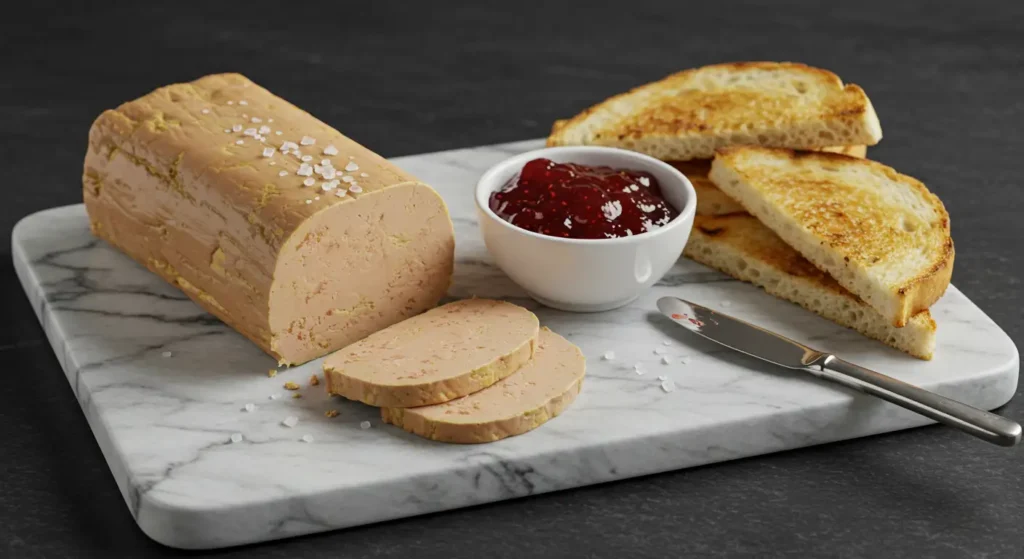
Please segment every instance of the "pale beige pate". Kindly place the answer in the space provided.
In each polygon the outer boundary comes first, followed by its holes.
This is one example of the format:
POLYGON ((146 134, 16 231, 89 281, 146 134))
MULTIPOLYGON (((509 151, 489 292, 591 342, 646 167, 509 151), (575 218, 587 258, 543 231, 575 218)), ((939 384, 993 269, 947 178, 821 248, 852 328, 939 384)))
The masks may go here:
POLYGON ((92 125, 84 168, 84 199, 93 232, 184 291, 203 308, 239 331, 284 365, 311 360, 434 306, 449 287, 453 264, 454 236, 447 208, 435 190, 305 112, 237 74, 221 74, 163 88, 102 114, 92 125))
POLYGON ((514 373, 534 356, 539 328, 538 318, 529 311, 512 303, 483 299, 468 299, 447 304, 375 333, 327 357, 323 366, 328 392, 379 407, 410 407, 441 403, 479 391, 514 373))
POLYGON ((538 347, 534 358, 517 372, 493 385, 478 392, 443 404, 413 408, 382 408, 382 419, 417 435, 433 440, 455 443, 485 443, 524 433, 536 428, 562 412, 574 401, 581 388, 586 369, 584 356, 578 347, 544 327, 540 332, 538 347))

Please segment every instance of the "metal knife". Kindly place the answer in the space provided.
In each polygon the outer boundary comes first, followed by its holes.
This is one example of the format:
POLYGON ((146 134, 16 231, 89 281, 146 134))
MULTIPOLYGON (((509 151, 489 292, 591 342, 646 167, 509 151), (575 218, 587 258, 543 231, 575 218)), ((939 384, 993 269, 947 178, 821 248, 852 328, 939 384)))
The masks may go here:
POLYGON ((711 309, 674 297, 662 297, 657 302, 659 310, 666 316, 687 329, 708 339, 740 352, 787 368, 807 371, 816 376, 880 398, 992 443, 1003 446, 1013 446, 1021 441, 1022 431, 1021 425, 1008 419, 945 397, 843 360, 831 354, 815 350, 785 337, 711 309))

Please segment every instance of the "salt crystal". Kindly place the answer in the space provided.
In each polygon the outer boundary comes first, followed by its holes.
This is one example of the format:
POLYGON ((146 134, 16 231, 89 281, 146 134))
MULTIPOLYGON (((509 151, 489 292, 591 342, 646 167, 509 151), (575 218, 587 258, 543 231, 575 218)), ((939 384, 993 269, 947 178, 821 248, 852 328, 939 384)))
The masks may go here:
POLYGON ((205 108, 201 110, 202 115, 203 114, 209 114, 210 112, 210 110, 206 108, 205 108))
POLYGON ((271 147, 266 147, 268 148, 264 148, 262 154, 264 158, 269 158, 273 156, 276 150, 275 148, 271 147))
POLYGON ((274 119, 272 118, 268 118, 268 122, 271 123, 275 122, 274 121, 274 119))
POLYGON ((307 205, 312 204, 312 200, 310 199, 306 199, 305 202, 307 205))
POLYGON ((312 156, 308 155, 304 155, 300 157, 303 162, 308 162, 312 160, 313 159, 312 156))
POLYGON ((347 196, 347 191, 345 190, 341 189, 335 191, 335 196, 339 197, 339 198, 347 196))
POLYGON ((270 133, 272 129, 268 126, 264 125, 259 128, 258 132, 262 135, 266 135, 270 133))
POLYGON ((226 133, 230 133, 231 131, 231 129, 224 129, 225 134, 226 133))
POLYGON ((256 124, 262 123, 262 119, 261 119, 257 117, 253 117, 249 120, 253 123, 257 123, 256 124))
POLYGON ((256 410, 256 405, 252 403, 248 403, 243 406, 244 411, 248 412, 252 412, 256 410))
POLYGON ((344 170, 348 172, 352 172, 358 170, 359 166, 354 162, 350 162, 345 166, 344 170))
POLYGON ((603 359, 606 360, 612 360, 616 357, 614 351, 606 351, 603 355, 603 359))
POLYGON ((302 176, 307 176, 307 177, 312 175, 313 171, 312 167, 306 163, 302 163, 296 173, 297 175, 302 176))
POLYGON ((314 200, 318 200, 321 198, 318 196, 314 196, 314 200))
POLYGON ((228 102, 227 100, 227 105, 233 105, 234 103, 234 101, 229 100, 228 102))
POLYGON ((342 180, 347 183, 351 183, 355 181, 354 177, 353 177, 349 175, 342 176, 342 180))
POLYGON ((313 436, 309 434, 304 434, 301 438, 302 441, 306 443, 312 443, 314 440, 313 436))
POLYGON ((661 383, 661 389, 667 393, 671 392, 675 390, 675 383, 671 380, 666 380, 661 383))
POLYGON ((243 437, 241 433, 235 433, 230 436, 230 441, 233 443, 238 443, 242 442, 243 438, 243 437))
POLYGON ((307 178, 303 181, 303 185, 309 187, 309 186, 313 186, 315 184, 315 180, 311 177, 308 178, 307 178))
POLYGON ((358 194, 363 192, 363 190, 360 186, 356 185, 351 185, 348 190, 350 191, 350 192, 358 194))
POLYGON ((245 141, 240 139, 235 142, 237 146, 238 145, 243 145, 245 141))
POLYGON ((242 115, 241 115, 243 119, 248 119, 248 115, 246 113, 242 113, 242 115))
POLYGON ((321 161, 321 165, 328 167, 332 166, 330 159, 322 159, 321 161))
POLYGON ((287 176, 288 174, 288 172, 284 170, 283 170, 279 172, 279 176, 282 177, 287 176))
POLYGON ((637 180, 645 187, 650 186, 650 182, 648 178, 646 177, 641 177, 637 180))
POLYGON ((370 176, 368 175, 370 174, 363 172, 359 174, 361 175, 360 176, 365 178, 370 176))
POLYGON ((662 363, 666 365, 670 364, 670 358, 666 355, 667 356, 662 356, 661 361, 662 363))
POLYGON ((284 141, 281 146, 281 150, 284 151, 295 149, 298 149, 298 145, 296 143, 289 141, 284 141))
POLYGON ((336 155, 338 154, 338 150, 335 146, 328 144, 323 150, 323 154, 331 156, 336 155))
POLYGON ((241 100, 237 103, 240 105, 244 106, 248 105, 247 101, 245 100, 241 100))
POLYGON ((331 168, 328 168, 324 170, 322 174, 323 178, 330 180, 330 179, 334 179, 337 175, 337 173, 335 169, 331 168))
POLYGON ((300 141, 300 144, 304 146, 310 145, 314 145, 316 141, 314 138, 307 136, 303 136, 300 141))
POLYGON ((242 131, 244 127, 240 124, 236 124, 232 126, 232 131, 237 133, 242 131))
POLYGON ((298 422, 298 418, 294 416, 288 416, 282 421, 282 425, 290 428, 294 427, 298 422))
POLYGON ((278 130, 279 131, 275 131, 275 135, 278 135, 279 136, 283 134, 282 131, 278 130))
POLYGON ((364 429, 369 429, 371 426, 371 422, 369 421, 362 421, 360 424, 360 428, 366 430, 364 429))

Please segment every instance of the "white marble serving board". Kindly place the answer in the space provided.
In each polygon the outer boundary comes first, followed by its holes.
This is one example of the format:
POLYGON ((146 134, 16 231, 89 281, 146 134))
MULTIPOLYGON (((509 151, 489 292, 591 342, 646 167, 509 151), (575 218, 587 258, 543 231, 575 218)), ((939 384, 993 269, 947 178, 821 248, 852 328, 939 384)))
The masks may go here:
POLYGON ((144 532, 161 543, 180 548, 214 548, 288 537, 558 490, 918 426, 930 421, 895 406, 730 352, 689 334, 655 314, 655 299, 673 293, 722 310, 859 363, 988 410, 1000 406, 1016 392, 1019 361, 1014 343, 980 310, 953 286, 932 310, 940 328, 934 361, 921 362, 683 258, 655 288, 626 308, 598 314, 572 314, 539 307, 495 268, 478 234, 471 192, 480 173, 501 159, 542 144, 531 141, 398 158, 395 162, 437 188, 449 205, 457 236, 456 278, 449 295, 506 298, 535 310, 543 323, 581 347, 589 362, 581 397, 563 415, 525 435, 485 445, 451 445, 427 441, 380 422, 376 408, 325 396, 323 386, 308 388, 309 375, 320 370, 318 361, 267 378, 274 361, 245 339, 198 308, 181 293, 90 234, 83 205, 52 209, 27 217, 14 229, 14 265, 132 514, 144 532), (281 388, 289 379, 303 385, 301 400, 281 388), (675 382, 675 392, 662 391, 660 374, 675 382), (288 429, 280 421, 294 414, 300 422, 288 429), (662 364, 657 348, 666 349, 672 364, 662 364), (640 377, 632 370, 638 362, 648 371, 640 377), (341 412, 335 419, 324 417, 331 408, 341 412), (230 443, 233 433, 243 434, 243 442, 230 443), (616 352, 611 361, 600 357, 609 350, 616 352))

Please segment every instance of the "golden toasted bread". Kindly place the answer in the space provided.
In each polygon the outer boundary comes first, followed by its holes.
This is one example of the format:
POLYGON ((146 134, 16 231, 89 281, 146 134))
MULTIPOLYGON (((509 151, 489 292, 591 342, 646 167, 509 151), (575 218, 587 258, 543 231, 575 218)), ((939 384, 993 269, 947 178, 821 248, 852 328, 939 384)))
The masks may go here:
POLYGON ((911 317, 904 328, 893 327, 889 320, 840 285, 831 277, 809 262, 751 215, 743 212, 722 216, 697 216, 684 255, 736 278, 764 288, 766 292, 799 305, 826 318, 921 359, 931 359, 934 350, 936 325, 929 312, 925 310, 911 317))
POLYGON ((682 161, 711 158, 717 148, 734 145, 755 145, 810 149, 839 145, 875 145, 882 137, 880 124, 868 97, 859 86, 844 83, 834 73, 800 64, 784 62, 740 62, 714 65, 683 71, 604 101, 567 120, 555 122, 547 145, 595 145, 619 147, 644 153, 662 160, 682 161))
MULTIPOLYGON (((712 160, 706 159, 687 161, 673 161, 667 162, 683 173, 692 183, 697 194, 697 203, 696 214, 701 215, 725 215, 738 212, 745 212, 744 208, 737 202, 726 195, 713 184, 708 177, 712 160)), ((827 151, 837 153, 841 153, 855 157, 866 157, 867 146, 861 145, 857 146, 836 146, 823 148, 819 151, 827 151)))
POLYGON ((902 327, 915 314, 930 307, 944 292, 951 278, 954 256, 949 217, 942 203, 921 182, 877 162, 836 154, 750 146, 723 148, 714 159, 709 177, 713 183, 818 268, 829 273, 838 283, 870 305, 897 327, 902 327))

